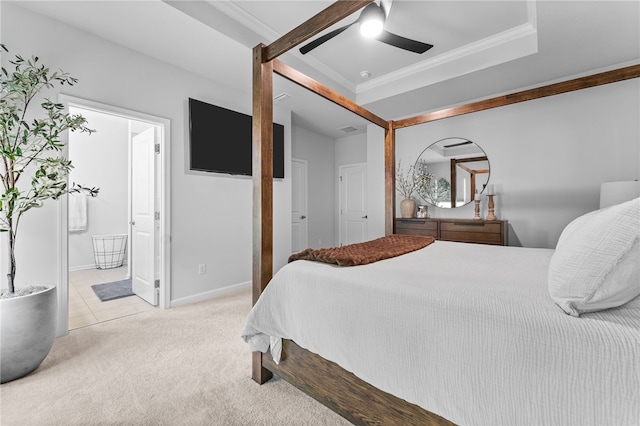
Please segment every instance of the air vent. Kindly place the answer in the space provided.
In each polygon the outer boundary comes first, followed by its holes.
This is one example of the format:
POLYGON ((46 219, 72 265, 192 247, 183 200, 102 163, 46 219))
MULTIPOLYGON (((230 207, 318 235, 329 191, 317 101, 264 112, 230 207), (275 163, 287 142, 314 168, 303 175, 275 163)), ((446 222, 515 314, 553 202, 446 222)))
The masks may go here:
POLYGON ((352 126, 347 126, 340 128, 337 130, 344 132, 344 133, 348 133, 353 132, 358 130, 358 129, 352 126))
POLYGON ((274 97, 274 101, 277 102, 282 102, 290 98, 291 97, 289 94, 285 93, 282 93, 274 97))

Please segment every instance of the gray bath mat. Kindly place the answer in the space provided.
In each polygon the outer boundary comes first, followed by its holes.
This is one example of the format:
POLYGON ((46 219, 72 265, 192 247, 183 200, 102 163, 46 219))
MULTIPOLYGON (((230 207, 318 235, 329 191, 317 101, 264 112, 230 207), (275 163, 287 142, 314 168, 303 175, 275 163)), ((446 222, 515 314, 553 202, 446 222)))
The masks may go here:
POLYGON ((135 295, 132 291, 132 284, 131 279, 126 279, 124 280, 117 281, 101 284, 97 284, 91 286, 98 298, 102 301, 107 301, 126 297, 135 295))

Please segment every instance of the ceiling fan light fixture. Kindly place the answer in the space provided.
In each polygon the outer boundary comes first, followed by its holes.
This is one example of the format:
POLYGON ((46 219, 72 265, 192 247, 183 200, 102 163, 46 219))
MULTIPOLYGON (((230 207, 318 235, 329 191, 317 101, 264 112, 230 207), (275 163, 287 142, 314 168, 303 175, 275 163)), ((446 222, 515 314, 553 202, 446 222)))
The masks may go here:
POLYGON ((384 29, 386 14, 390 7, 389 2, 394 0, 387 0, 385 9, 375 3, 369 3, 362 11, 356 20, 333 30, 323 35, 299 48, 300 53, 304 55, 314 49, 342 33, 353 25, 358 23, 362 34, 388 45, 408 51, 421 54, 432 48, 433 45, 404 37, 390 32, 384 29))
POLYGON ((361 35, 371 38, 380 34, 383 29, 385 18, 384 12, 376 3, 371 3, 364 8, 358 20, 359 22, 359 27, 361 35))
POLYGON ((380 34, 383 28, 382 22, 374 20, 363 22, 360 25, 360 33, 365 37, 372 38, 380 34))

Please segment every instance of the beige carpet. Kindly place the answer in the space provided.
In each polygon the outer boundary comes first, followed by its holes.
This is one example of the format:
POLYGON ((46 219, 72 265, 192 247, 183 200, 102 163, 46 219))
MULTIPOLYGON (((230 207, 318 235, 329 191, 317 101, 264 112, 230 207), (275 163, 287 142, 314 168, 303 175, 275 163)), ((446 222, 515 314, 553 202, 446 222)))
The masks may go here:
POLYGON ((30 375, 0 386, 0 422, 1 426, 68 425, 351 425, 347 421, 284 381, 275 378, 261 386, 251 380, 251 356, 247 346, 239 336, 251 304, 250 292, 243 292, 168 310, 154 310, 74 330, 67 336, 57 338, 50 353, 38 370, 30 375))

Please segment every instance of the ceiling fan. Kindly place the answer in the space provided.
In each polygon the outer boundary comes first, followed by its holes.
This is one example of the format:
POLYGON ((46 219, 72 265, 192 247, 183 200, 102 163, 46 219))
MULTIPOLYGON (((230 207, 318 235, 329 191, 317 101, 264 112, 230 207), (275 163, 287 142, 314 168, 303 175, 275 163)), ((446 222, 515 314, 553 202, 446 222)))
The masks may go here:
POLYGON ((303 55, 338 35, 353 25, 359 23, 361 34, 367 37, 370 37, 389 45, 402 49, 420 54, 432 48, 433 45, 410 39, 400 36, 384 30, 384 24, 389 12, 392 2, 381 0, 381 6, 374 2, 367 5, 362 11, 356 21, 336 29, 301 47, 299 50, 303 55))

